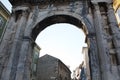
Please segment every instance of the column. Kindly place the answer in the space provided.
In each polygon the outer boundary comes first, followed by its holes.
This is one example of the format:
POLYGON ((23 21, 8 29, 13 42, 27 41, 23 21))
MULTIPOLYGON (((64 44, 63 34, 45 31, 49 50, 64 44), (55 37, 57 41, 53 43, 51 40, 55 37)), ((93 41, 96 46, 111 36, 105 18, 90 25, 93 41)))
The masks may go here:
POLYGON ((111 29, 112 34, 112 38, 115 46, 117 55, 118 63, 120 66, 120 29, 117 22, 114 11, 112 5, 113 4, 107 4, 108 12, 107 11, 108 15, 107 13, 108 17, 108 20, 110 24, 109 25, 111 29))
POLYGON ((33 48, 32 47, 32 42, 30 38, 31 37, 26 37, 28 36, 24 37, 21 48, 20 53, 20 54, 17 67, 15 79, 13 80, 29 80, 32 78, 30 76, 31 72, 31 68, 32 56, 31 58, 32 54, 33 50, 32 52, 33 48))
POLYGON ((15 17, 16 16, 12 15, 7 26, 6 31, 4 35, 3 39, 0 45, 0 80, 2 76, 2 73, 5 71, 3 71, 7 64, 6 64, 9 58, 10 54, 11 46, 12 46, 13 38, 14 37, 16 28, 15 24, 14 20, 15 22, 15 17))
POLYGON ((107 43, 106 38, 105 40, 103 33, 104 35, 102 21, 101 14, 99 9, 99 5, 96 3, 93 4, 95 9, 94 10, 94 21, 96 33, 97 46, 99 47, 97 47, 98 49, 99 58, 100 66, 101 80, 114 80, 114 79, 110 71, 111 69, 109 57, 109 52, 106 45, 107 45, 107 43))
POLYGON ((38 14, 39 12, 38 7, 35 6, 33 12, 31 12, 28 18, 27 24, 24 32, 23 40, 21 46, 19 58, 17 67, 15 79, 13 80, 31 80, 31 70, 32 56, 33 50, 34 44, 33 46, 34 40, 32 40, 31 36, 32 34, 33 26, 35 23, 37 19, 38 14))
MULTIPOLYGON (((28 14, 27 14, 26 10, 17 10, 13 11, 14 20, 12 25, 14 26, 8 26, 8 28, 14 27, 8 31, 11 31, 12 32, 10 36, 9 35, 6 31, 5 39, 8 37, 6 36, 10 37, 10 44, 11 44, 9 48, 9 50, 5 50, 10 52, 6 53, 9 55, 7 59, 5 60, 4 65, 3 72, 2 70, 1 80, 14 80, 15 78, 17 65, 18 63, 19 56, 21 45, 24 32, 24 27, 25 29, 28 14)), ((7 45, 9 46, 9 42, 7 45)))
POLYGON ((89 45, 89 51, 88 51, 90 62, 90 66, 91 74, 90 72, 91 76, 91 80, 101 80, 100 74, 100 70, 99 63, 98 55, 97 50, 98 52, 97 48, 95 36, 92 36, 88 38, 90 44, 89 45))

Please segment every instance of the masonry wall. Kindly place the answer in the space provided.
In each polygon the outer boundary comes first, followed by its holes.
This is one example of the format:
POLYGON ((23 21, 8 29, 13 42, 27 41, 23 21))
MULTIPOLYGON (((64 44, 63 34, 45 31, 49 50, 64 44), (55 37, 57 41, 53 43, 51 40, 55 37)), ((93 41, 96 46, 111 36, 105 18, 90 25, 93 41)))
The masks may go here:
POLYGON ((54 57, 47 55, 44 56, 40 58, 39 58, 37 70, 37 80, 69 80, 72 78, 70 76, 71 72, 67 66, 62 62, 58 59, 54 57))
POLYGON ((59 71, 58 77, 59 75, 59 80, 71 80, 71 73, 67 66, 65 66, 60 60, 58 64, 59 66, 59 70, 58 73, 59 71))
POLYGON ((58 64, 56 60, 57 59, 52 58, 48 56, 43 56, 45 57, 40 58, 38 62, 37 71, 37 80, 55 80, 56 76, 57 78, 57 74, 58 72, 57 73, 58 69, 57 71, 58 67, 57 68, 58 64))

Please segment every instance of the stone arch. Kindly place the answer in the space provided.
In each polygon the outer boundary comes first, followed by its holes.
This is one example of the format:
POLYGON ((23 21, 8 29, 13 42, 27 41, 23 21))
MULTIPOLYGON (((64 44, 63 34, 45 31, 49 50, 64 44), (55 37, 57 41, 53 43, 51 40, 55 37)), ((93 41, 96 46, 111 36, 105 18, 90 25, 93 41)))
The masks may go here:
POLYGON ((77 27, 82 29, 86 35, 92 32, 91 31, 92 28, 90 29, 91 26, 88 26, 89 23, 88 22, 84 23, 82 19, 79 15, 75 14, 77 15, 73 14, 70 14, 70 16, 68 12, 68 14, 63 14, 65 13, 61 14, 55 14, 48 16, 50 15, 48 15, 42 19, 40 18, 38 18, 38 22, 34 24, 37 26, 33 26, 31 35, 34 41, 39 33, 40 32, 48 26, 53 25, 51 24, 64 23, 68 23, 76 26, 77 27))
MULTIPOLYGON (((15 36, 12 42, 13 42, 12 46, 15 46, 12 49, 13 53, 12 51, 10 57, 8 60, 7 65, 3 71, 1 79, 8 79, 23 80, 21 79, 26 80, 25 76, 26 77, 28 78, 26 79, 30 79, 30 74, 29 76, 30 71, 31 55, 32 57, 33 48, 33 44, 39 32, 41 31, 49 25, 57 23, 69 23, 74 25, 79 28, 82 28, 86 35, 89 36, 90 36, 95 33, 94 30, 94 28, 92 24, 88 19, 88 18, 79 14, 73 13, 75 12, 63 11, 57 11, 49 13, 47 13, 43 16, 39 16, 39 10, 34 8, 35 12, 35 13, 31 11, 31 14, 34 13, 33 16, 33 18, 29 18, 28 15, 29 13, 28 7, 21 6, 23 7, 21 8, 15 7, 15 9, 13 9, 12 17, 8 26, 11 27, 11 23, 12 25, 12 29, 16 28, 17 33, 13 34, 14 33, 11 29, 10 34, 16 35, 15 36), (7 68, 13 68, 15 69, 7 70, 7 68), (51 23, 48 23, 49 20, 53 20, 51 23), (29 21, 32 19, 31 24, 29 21), (16 19, 15 22, 12 19, 16 19), (6 75, 8 77, 2 77, 6 75), (16 74, 14 75, 11 77, 12 74, 16 74), (20 11, 20 13, 16 13, 19 11, 20 11), (16 39, 16 38, 18 38, 17 42, 16 39), (54 19, 58 18, 56 19, 58 20, 54 20, 54 19), (24 8, 23 9, 23 10, 20 9, 24 8), (17 17, 18 15, 19 17, 19 18, 17 17), (21 77, 18 76, 21 75, 21 77), (49 24, 44 24, 47 23, 49 24), (21 46, 16 46, 19 45, 21 46), (13 57, 16 56, 18 57, 13 57), (10 66, 8 65, 11 64, 10 66), (27 20, 28 17, 28 21, 27 20), (60 17, 60 21, 59 19, 60 17), (22 67, 22 71, 21 69, 22 67), (39 31, 36 31, 37 30, 39 31), (20 34, 21 33, 23 34, 20 34), (17 64, 14 64, 15 63, 17 64), (24 72, 26 73, 23 73, 24 72)), ((90 46, 94 53, 96 53, 96 52, 93 51, 95 50, 97 49, 95 48, 96 44, 95 41, 97 40, 93 39, 95 40, 92 39, 93 42, 89 41, 92 45, 94 44, 93 48, 90 46)), ((94 69, 90 71, 94 74, 96 74, 96 73, 99 69, 97 68, 98 66, 97 62, 92 63, 94 66, 95 64, 97 65, 93 68, 98 69, 94 72, 93 73, 94 69)), ((91 60, 93 56, 94 57, 94 61, 96 60, 96 56, 94 54, 91 56, 91 60)), ((8 36, 6 32, 6 37, 8 36)), ((99 76, 95 76, 93 77, 97 77, 99 76)), ((93 37, 95 38, 95 35, 93 37)), ((7 51, 6 53, 8 53, 7 51)), ((93 62, 92 60, 91 62, 93 62)), ((4 63, 6 63, 5 61, 4 63)))
POLYGON ((50 13, 43 17, 38 17, 35 24, 34 23, 34 27, 33 25, 32 28, 30 32, 31 32, 30 35, 30 37, 33 38, 31 39, 35 41, 35 40, 39 33, 43 30, 48 26, 53 25, 51 24, 62 23, 68 23, 74 25, 78 28, 81 28, 87 37, 86 38, 86 43, 88 44, 90 52, 89 50, 90 55, 89 58, 90 58, 91 66, 90 64, 91 68, 91 72, 92 72, 91 76, 94 75, 94 78, 92 79, 97 79, 99 80, 100 78, 99 72, 99 68, 98 64, 99 65, 97 57, 97 51, 96 47, 97 49, 96 41, 95 36, 96 38, 95 34, 94 27, 90 22, 87 17, 84 17, 79 15, 75 13, 67 13, 67 15, 65 11, 65 13, 59 13, 59 10, 57 14, 50 13), (93 66, 95 67, 92 67, 93 66))
POLYGON ((120 72, 120 66, 119 68, 120 62, 120 33, 116 19, 114 15, 114 11, 112 7, 112 0, 61 0, 63 1, 55 0, 44 0, 46 1, 40 0, 20 0, 22 1, 14 0, 8 0, 12 3, 13 7, 12 11, 13 11, 9 22, 7 26, 5 34, 2 41, 0 45, 0 79, 3 80, 29 80, 31 79, 30 74, 31 73, 30 66, 32 62, 31 60, 32 52, 34 44, 35 39, 40 31, 44 29, 47 26, 55 23, 59 23, 63 22, 70 23, 79 27, 79 26, 83 26, 82 28, 86 34, 87 39, 85 40, 89 43, 89 52, 88 50, 90 60, 91 76, 91 80, 120 80, 119 74, 120 72), (111 65, 110 56, 115 58, 113 59, 117 61, 114 65, 111 65), (46 23, 47 20, 51 19, 49 20, 53 19, 53 23, 50 23, 47 25, 40 24, 42 23, 46 23), (62 19, 56 22, 54 20, 56 17, 58 20, 59 16, 62 19), (76 23, 69 21, 68 22, 69 18, 75 20, 76 23), (43 6, 47 6, 43 9, 41 7, 43 6), (44 25, 42 27, 39 27, 40 25, 44 25), (36 32, 38 26, 39 29, 38 32, 37 30, 36 32), (106 4, 103 5, 104 1, 106 4), (76 4, 77 2, 81 4, 76 4), (48 2, 53 1, 50 3, 48 2), (78 23, 80 24, 75 24, 78 23))

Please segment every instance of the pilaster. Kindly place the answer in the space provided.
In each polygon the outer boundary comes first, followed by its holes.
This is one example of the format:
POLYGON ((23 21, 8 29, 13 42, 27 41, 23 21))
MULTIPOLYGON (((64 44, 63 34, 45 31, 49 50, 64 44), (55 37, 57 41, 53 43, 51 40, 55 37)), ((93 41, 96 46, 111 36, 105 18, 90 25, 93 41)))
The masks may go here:
POLYGON ((89 47, 89 51, 88 51, 90 62, 90 66, 91 74, 90 72, 91 76, 91 80, 101 80, 100 73, 100 69, 99 64, 100 66, 99 62, 98 55, 97 51, 98 52, 97 48, 96 37, 95 39, 95 34, 93 35, 89 35, 87 36, 89 47))
POLYGON ((27 16, 29 15, 26 9, 22 10, 24 9, 20 9, 18 10, 14 10, 13 12, 7 28, 5 34, 5 35, 2 42, 0 46, 1 46, 1 53, 4 53, 4 56, 2 56, 6 58, 3 58, 4 62, 3 63, 5 64, 2 64, 2 71, 0 77, 1 80, 14 80, 16 73, 17 66, 20 52, 21 45, 23 37, 24 31, 26 24, 27 20, 27 16))
POLYGON ((38 11, 38 7, 36 5, 34 8, 34 11, 30 13, 30 16, 29 14, 28 20, 26 26, 24 30, 25 30, 24 33, 23 40, 21 46, 19 58, 17 67, 15 79, 13 80, 31 80, 31 76, 32 78, 31 73, 31 66, 33 53, 34 44, 33 46, 34 42, 34 41, 31 36, 33 25, 34 25, 37 18, 39 12, 36 11, 38 11))
POLYGON ((120 30, 116 19, 112 5, 113 4, 107 4, 108 10, 107 14, 108 12, 108 20, 110 24, 109 25, 111 29, 112 37, 114 44, 114 45, 116 49, 117 50, 115 50, 117 54, 118 63, 120 66, 120 30))
POLYGON ((14 29, 15 31, 14 20, 14 16, 11 16, 10 20, 7 26, 6 33, 5 33, 2 41, 0 45, 0 79, 1 77, 1 76, 3 69, 6 64, 5 63, 8 58, 10 54, 10 48, 12 44, 12 41, 10 40, 13 40, 13 34, 15 33, 14 29))
POLYGON ((94 3, 93 6, 94 4, 94 21, 96 33, 97 47, 98 45, 97 49, 98 47, 98 53, 99 57, 100 67, 101 80, 114 80, 114 79, 110 71, 111 71, 110 60, 109 55, 109 51, 107 47, 108 47, 107 44, 107 42, 105 38, 104 33, 102 22, 102 19, 99 7, 98 3, 94 3))
POLYGON ((108 22, 109 22, 109 25, 111 30, 111 36, 112 36, 113 44, 114 44, 114 48, 115 48, 115 53, 113 54, 118 55, 116 56, 117 65, 115 66, 117 68, 114 71, 116 73, 114 74, 116 76, 116 80, 119 80, 120 78, 119 76, 120 76, 120 30, 115 16, 114 10, 111 3, 107 4, 107 8, 108 10, 107 10, 108 22), (116 75, 115 74, 116 74, 116 75))
POLYGON ((32 57, 31 58, 33 51, 30 50, 33 50, 33 44, 32 46, 33 42, 30 37, 27 37, 27 36, 23 38, 23 41, 21 47, 19 58, 17 67, 16 71, 16 75, 14 80, 31 80, 31 75, 30 77, 31 73, 31 69, 32 57))

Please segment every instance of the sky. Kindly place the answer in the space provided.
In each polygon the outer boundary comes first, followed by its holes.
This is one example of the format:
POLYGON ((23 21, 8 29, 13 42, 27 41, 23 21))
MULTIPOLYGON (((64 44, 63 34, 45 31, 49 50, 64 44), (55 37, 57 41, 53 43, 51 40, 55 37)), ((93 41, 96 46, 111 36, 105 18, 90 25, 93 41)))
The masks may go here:
POLYGON ((41 48, 40 55, 42 56, 46 54, 49 54, 53 56, 58 58, 67 65, 69 65, 71 70, 73 71, 76 67, 78 67, 81 62, 83 61, 82 48, 82 47, 87 45, 84 43, 85 39, 85 37, 83 31, 75 26, 74 26, 70 24, 66 24, 62 23, 60 24, 56 24, 49 26, 39 34, 36 40, 36 42, 41 48))
POLYGON ((12 5, 10 4, 8 0, 0 0, 11 13, 11 11, 12 5))
MULTIPOLYGON (((73 25, 64 23, 59 23, 61 24, 56 24, 49 26, 41 32, 40 33, 37 38, 36 41, 36 43, 40 46, 41 50, 40 52, 40 56, 42 56, 46 54, 48 54, 58 58, 64 63, 65 63, 65 64, 70 66, 70 70, 72 71, 77 67, 78 67, 81 62, 83 61, 82 48, 84 46, 86 46, 85 41, 85 36, 82 30, 73 25)), ((8 0, 1 0, 1 1, 7 8, 11 13, 11 7, 12 7, 10 3, 9 4, 8 0)))

